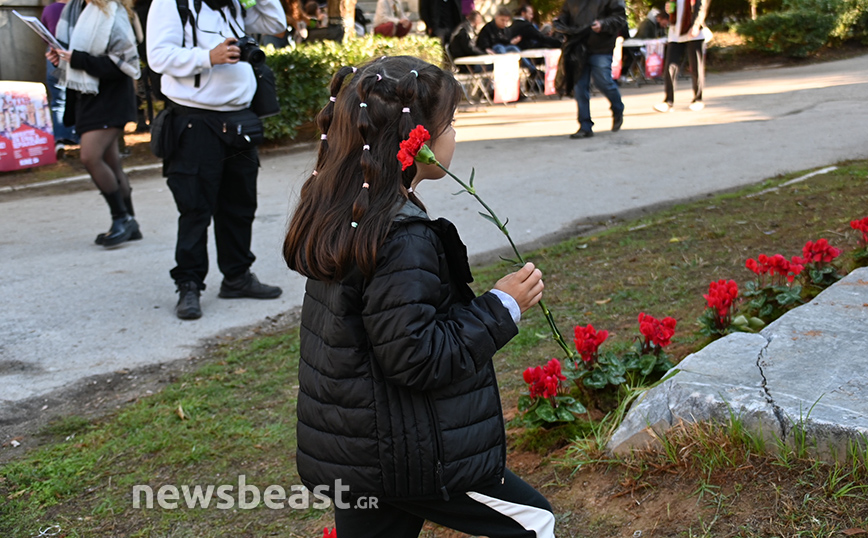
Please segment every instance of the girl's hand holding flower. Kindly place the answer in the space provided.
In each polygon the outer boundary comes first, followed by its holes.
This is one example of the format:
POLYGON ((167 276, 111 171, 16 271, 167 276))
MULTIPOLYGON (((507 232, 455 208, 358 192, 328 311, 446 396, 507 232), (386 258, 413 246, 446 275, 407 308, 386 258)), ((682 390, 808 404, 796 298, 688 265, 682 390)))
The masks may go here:
POLYGON ((495 284, 494 288, 507 293, 515 299, 522 313, 534 306, 541 300, 544 286, 542 279, 541 271, 535 267, 533 263, 527 262, 522 268, 515 272, 508 274, 502 278, 495 284))

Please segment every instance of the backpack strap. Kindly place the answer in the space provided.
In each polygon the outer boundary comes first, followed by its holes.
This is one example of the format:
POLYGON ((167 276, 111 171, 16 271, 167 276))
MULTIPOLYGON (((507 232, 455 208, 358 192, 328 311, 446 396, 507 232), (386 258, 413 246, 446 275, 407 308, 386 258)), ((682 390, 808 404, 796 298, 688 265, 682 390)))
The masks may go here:
MULTIPOLYGON (((188 21, 191 23, 193 48, 197 46, 197 40, 195 16, 190 12, 189 7, 188 0, 176 0, 177 9, 182 23, 182 47, 186 47, 186 36, 184 30, 188 21)), ((194 8, 197 15, 201 9, 202 0, 194 0, 194 8)), ((202 75, 198 74, 195 77, 195 81, 194 85, 197 89, 200 86, 201 76, 202 75)))

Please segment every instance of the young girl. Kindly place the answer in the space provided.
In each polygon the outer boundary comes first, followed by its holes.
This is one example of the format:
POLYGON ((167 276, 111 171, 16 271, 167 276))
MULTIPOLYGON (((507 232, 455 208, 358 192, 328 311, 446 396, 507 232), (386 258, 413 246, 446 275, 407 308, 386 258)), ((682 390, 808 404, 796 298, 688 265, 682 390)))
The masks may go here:
POLYGON ((432 135, 431 148, 440 163, 448 167, 456 144, 452 121, 461 90, 451 75, 414 57, 383 57, 357 69, 342 67, 331 81, 331 100, 316 119, 323 134, 316 168, 301 190, 300 201, 290 223, 283 251, 289 267, 308 277, 302 313, 299 374, 297 466, 305 486, 334 498, 337 535, 341 538, 373 537, 416 538, 426 519, 471 534, 492 537, 553 537, 554 520, 550 505, 539 493, 505 468, 506 445, 501 403, 491 357, 516 334, 519 314, 539 302, 543 287, 540 272, 530 264, 496 282, 495 289, 476 298, 467 283, 472 280, 466 252, 454 226, 444 219, 430 220, 414 191, 421 180, 442 178, 444 172, 433 165, 416 164, 403 171, 397 157, 399 144, 416 124, 424 125, 432 135))

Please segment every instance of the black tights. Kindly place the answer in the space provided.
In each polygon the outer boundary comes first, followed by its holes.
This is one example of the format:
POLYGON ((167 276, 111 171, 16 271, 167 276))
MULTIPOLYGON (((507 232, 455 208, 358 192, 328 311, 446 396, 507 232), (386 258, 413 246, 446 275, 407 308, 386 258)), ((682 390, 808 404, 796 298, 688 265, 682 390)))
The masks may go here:
POLYGON ((131 190, 129 180, 122 167, 117 141, 122 132, 121 128, 105 128, 81 133, 80 158, 98 189, 104 194, 110 194, 119 190, 122 197, 126 199, 130 198, 131 190))

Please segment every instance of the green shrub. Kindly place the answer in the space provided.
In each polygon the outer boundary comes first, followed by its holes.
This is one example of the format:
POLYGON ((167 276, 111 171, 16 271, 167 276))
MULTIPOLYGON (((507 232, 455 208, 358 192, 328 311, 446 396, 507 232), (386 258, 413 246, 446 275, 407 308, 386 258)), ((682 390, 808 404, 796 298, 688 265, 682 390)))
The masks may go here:
POLYGON ((328 100, 330 79, 338 68, 344 65, 359 65, 374 57, 382 56, 411 55, 437 65, 442 63, 442 53, 439 41, 421 36, 408 36, 402 39, 386 38, 378 36, 366 36, 341 42, 325 41, 299 45, 295 48, 274 49, 271 45, 265 48, 267 62, 275 74, 281 111, 278 115, 268 118, 264 121, 265 137, 270 140, 292 137, 298 133, 299 127, 314 120, 315 116, 328 100))
POLYGON ((866 42, 868 35, 868 0, 783 0, 783 10, 798 10, 835 15, 835 21, 830 34, 831 39, 835 44, 851 39, 858 39, 866 42))
POLYGON ((773 54, 780 54, 797 58, 806 57, 824 46, 829 40, 836 23, 836 17, 830 13, 804 10, 799 9, 763 15, 752 21, 746 21, 738 25, 738 32, 745 38, 747 46, 752 49, 773 54))

